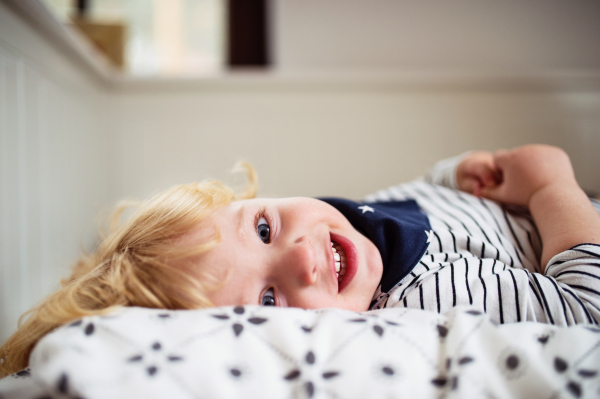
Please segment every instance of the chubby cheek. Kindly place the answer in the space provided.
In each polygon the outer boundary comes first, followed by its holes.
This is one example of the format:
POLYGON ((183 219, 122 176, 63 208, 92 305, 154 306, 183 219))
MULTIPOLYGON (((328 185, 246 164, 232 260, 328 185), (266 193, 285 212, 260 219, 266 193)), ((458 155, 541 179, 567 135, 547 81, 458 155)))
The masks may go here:
POLYGON ((371 288, 372 283, 368 281, 362 276, 356 276, 358 279, 357 284, 353 290, 349 290, 344 294, 338 295, 331 307, 353 311, 360 312, 368 310, 371 301, 377 287, 371 288))
POLYGON ((330 205, 325 202, 315 199, 311 201, 316 201, 314 208, 312 205, 308 210, 307 208, 303 214, 314 214, 317 219, 328 224, 330 228, 350 229, 354 230, 353 226, 350 223, 337 209, 330 205))

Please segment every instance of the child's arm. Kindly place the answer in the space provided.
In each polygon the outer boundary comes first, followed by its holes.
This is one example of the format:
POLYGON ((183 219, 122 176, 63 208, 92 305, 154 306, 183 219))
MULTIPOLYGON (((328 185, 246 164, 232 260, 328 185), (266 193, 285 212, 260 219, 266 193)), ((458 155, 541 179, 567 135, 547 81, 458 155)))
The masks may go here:
POLYGON ((459 155, 436 162, 423 177, 423 180, 428 183, 442 186, 454 189, 458 189, 456 171, 459 165, 473 153, 472 150, 459 155))
POLYGON ((581 243, 600 244, 600 217, 583 191, 576 182, 570 161, 565 152, 558 148, 544 145, 530 145, 507 151, 499 151, 494 154, 484 152, 471 154, 460 163, 457 169, 457 184, 462 190, 501 202, 519 205, 528 207, 538 227, 543 243, 541 264, 543 268, 553 256, 581 243))

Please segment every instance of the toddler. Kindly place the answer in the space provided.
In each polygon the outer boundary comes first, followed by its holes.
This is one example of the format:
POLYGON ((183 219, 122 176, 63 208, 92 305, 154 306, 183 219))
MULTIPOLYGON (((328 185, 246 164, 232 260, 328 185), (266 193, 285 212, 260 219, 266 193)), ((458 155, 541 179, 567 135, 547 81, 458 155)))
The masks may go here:
POLYGON ((600 320, 600 217, 576 182, 568 156, 558 148, 536 145, 493 153, 475 152, 437 164, 425 179, 380 191, 361 203, 332 198, 317 199, 307 198, 256 199, 256 174, 249 168, 249 187, 238 196, 217 181, 177 186, 141 204, 135 214, 103 240, 96 252, 79 260, 70 278, 62 282, 63 287, 36 307, 0 350, 1 372, 7 374, 25 368, 34 343, 54 328, 84 316, 108 312, 118 305, 176 309, 249 304, 311 308, 335 307, 359 311, 389 307, 413 307, 440 312, 461 304, 470 304, 501 323, 531 320, 557 324, 596 323, 600 320))
POLYGON ((576 323, 598 323, 600 314, 600 217, 576 182, 567 155, 559 148, 537 145, 497 153, 477 152, 437 164, 424 181, 405 184, 380 191, 361 203, 332 198, 318 200, 306 198, 260 199, 233 202, 210 216, 209 223, 218 226, 222 241, 212 250, 195 258, 193 264, 218 265, 223 286, 208 295, 215 305, 254 304, 311 308, 332 307, 360 311, 385 307, 412 307, 441 312, 457 305, 473 305, 498 322, 536 321, 564 325, 576 323), (510 212, 510 208, 477 196, 531 209, 531 214, 510 212))

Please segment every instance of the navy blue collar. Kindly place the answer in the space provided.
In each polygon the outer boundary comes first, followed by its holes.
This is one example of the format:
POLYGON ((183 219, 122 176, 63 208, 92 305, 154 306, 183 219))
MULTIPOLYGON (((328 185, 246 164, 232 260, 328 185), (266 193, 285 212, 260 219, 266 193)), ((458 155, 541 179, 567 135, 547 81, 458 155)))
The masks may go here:
POLYGON ((343 214, 357 230, 371 240, 379 250, 383 261, 383 273, 381 281, 381 292, 387 292, 411 271, 422 257, 428 247, 427 234, 431 229, 428 217, 421 210, 416 201, 412 200, 375 203, 361 203, 339 198, 318 198, 333 206, 343 214))

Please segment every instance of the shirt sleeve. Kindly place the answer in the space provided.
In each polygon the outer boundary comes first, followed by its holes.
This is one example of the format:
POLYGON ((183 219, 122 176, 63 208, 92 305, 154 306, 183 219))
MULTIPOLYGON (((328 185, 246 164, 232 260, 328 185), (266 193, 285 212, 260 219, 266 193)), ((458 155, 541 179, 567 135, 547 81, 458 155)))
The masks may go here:
POLYGON ((543 277, 534 273, 530 275, 530 288, 539 298, 548 322, 553 324, 598 323, 600 319, 600 246, 595 244, 580 244, 553 257, 549 262, 543 277))
MULTIPOLYGON (((544 274, 517 267, 512 267, 489 256, 480 258, 467 256, 458 258, 451 250, 424 256, 417 267, 393 290, 377 299, 382 307, 411 307, 442 313, 455 306, 468 305, 489 315, 492 320, 498 323, 509 323, 529 321, 565 326, 580 324, 600 324, 600 246, 592 244, 581 244, 559 254, 552 259, 544 274)), ((443 248, 449 246, 440 233, 443 248)), ((432 252, 438 252, 434 242, 432 252)))
POLYGON ((543 273, 539 263, 541 241, 531 218, 528 214, 513 213, 496 203, 461 192, 417 181, 382 190, 370 198, 381 201, 414 198, 429 217, 432 229, 428 251, 414 269, 390 292, 375 296, 375 307, 409 307, 441 312, 458 305, 469 305, 489 314, 491 318, 499 323, 533 321, 559 325, 600 324, 600 245, 581 244, 553 257, 543 273))
POLYGON ((438 185, 457 190, 458 188, 456 177, 456 171, 459 164, 466 156, 473 151, 467 151, 457 156, 438 161, 426 174, 423 178, 425 182, 438 185))

